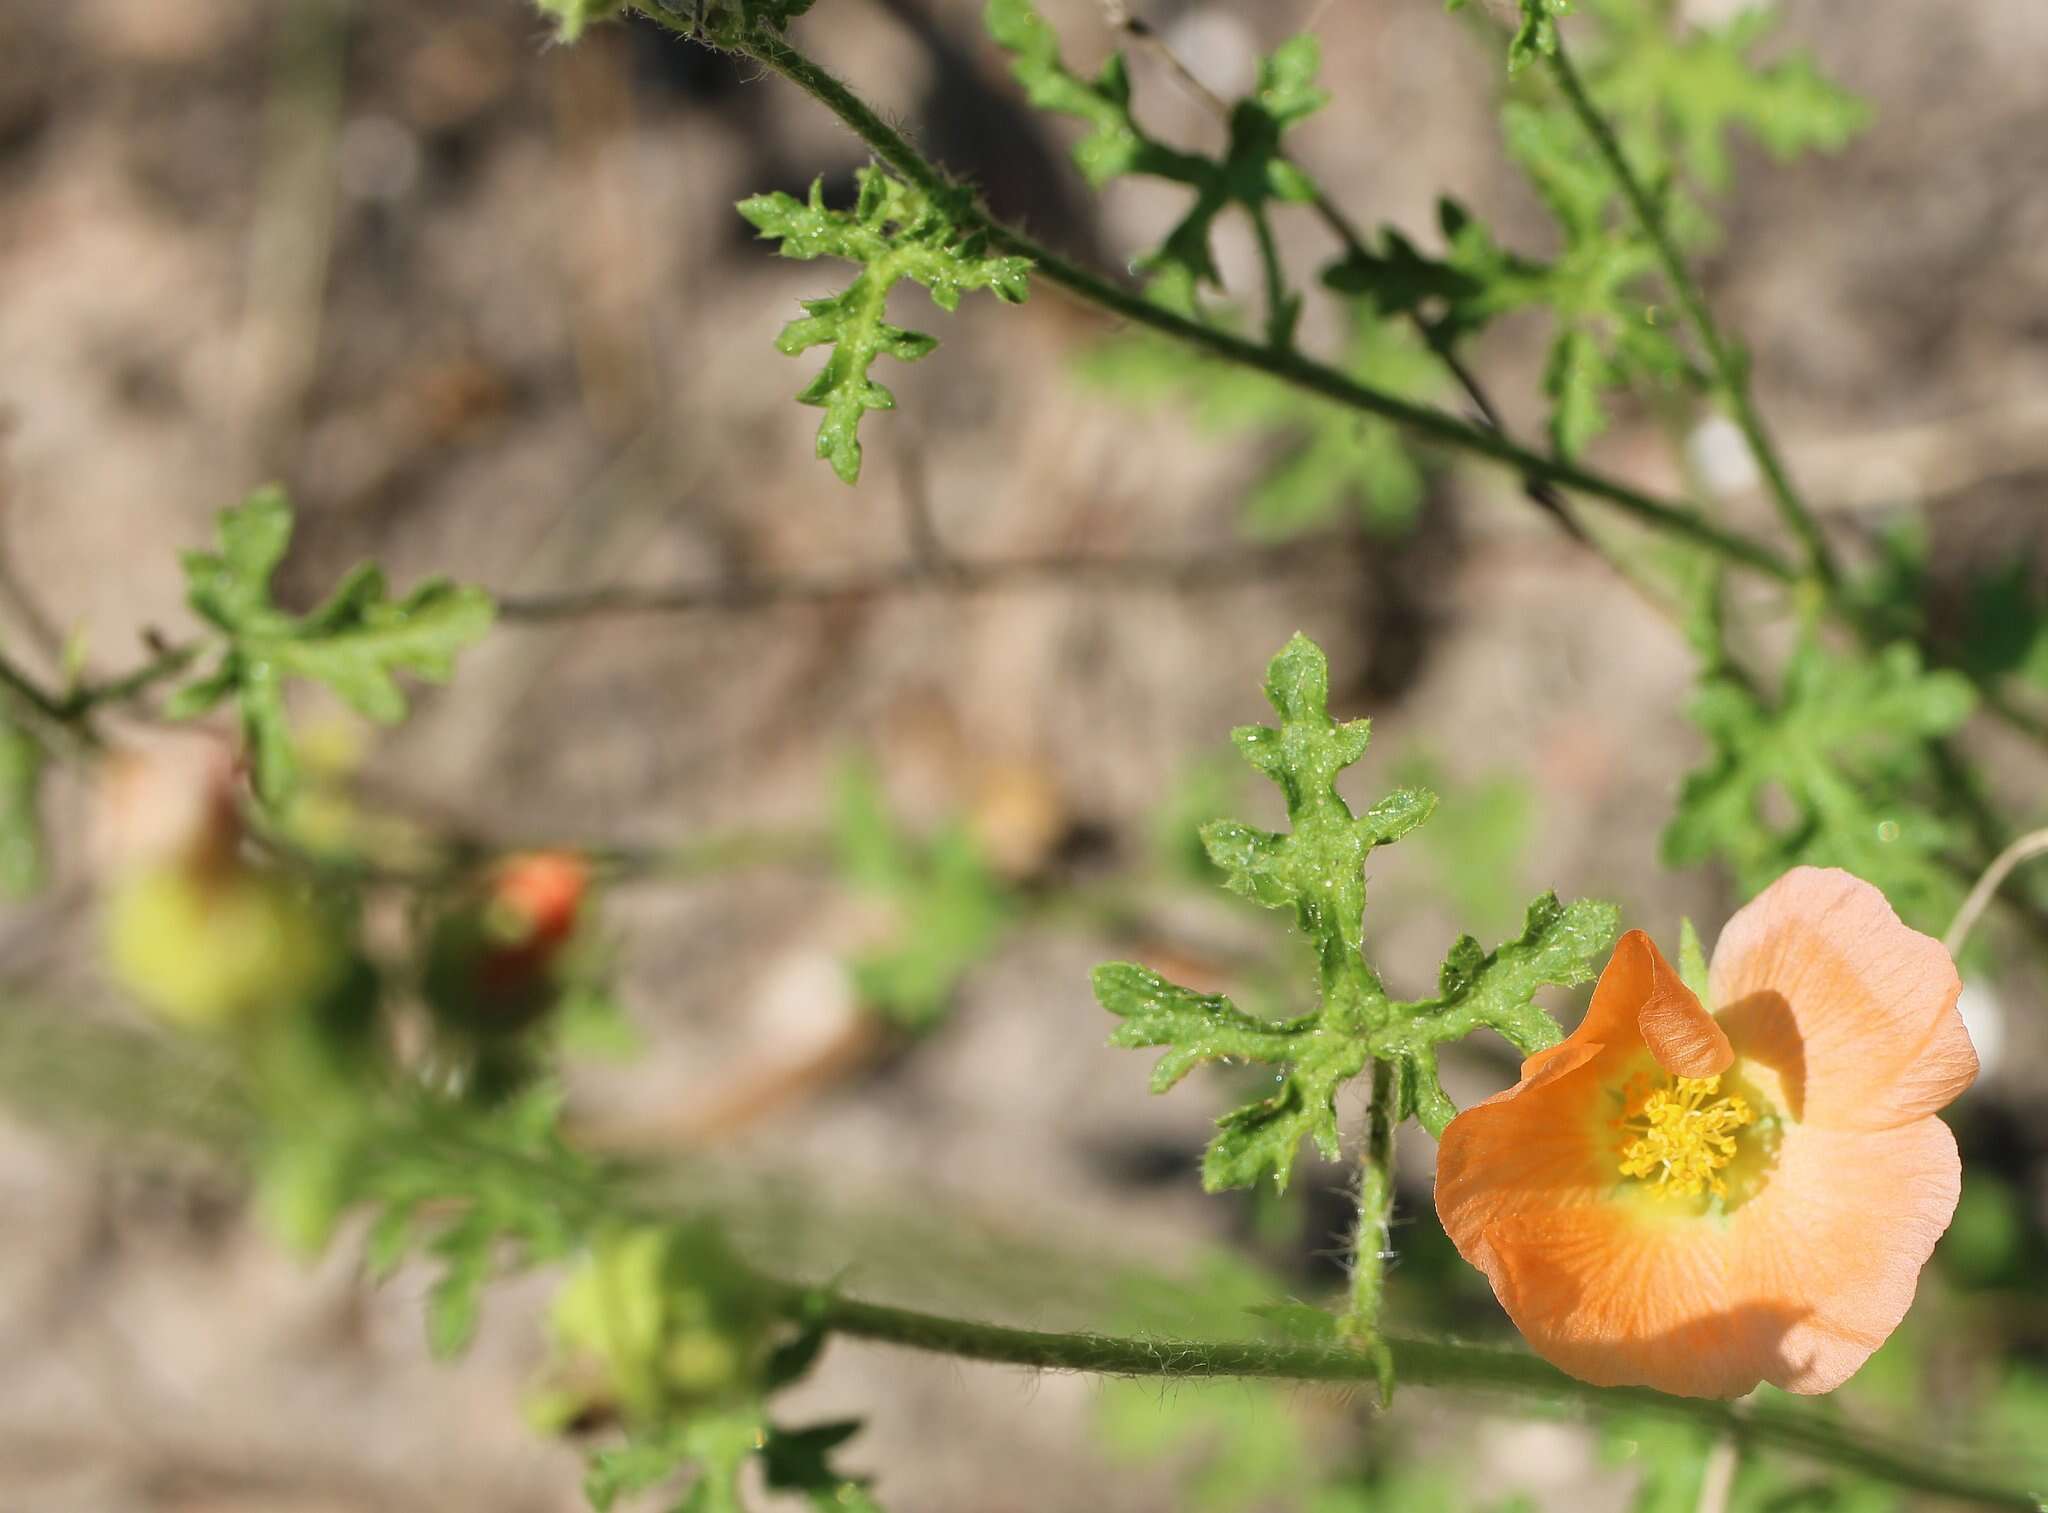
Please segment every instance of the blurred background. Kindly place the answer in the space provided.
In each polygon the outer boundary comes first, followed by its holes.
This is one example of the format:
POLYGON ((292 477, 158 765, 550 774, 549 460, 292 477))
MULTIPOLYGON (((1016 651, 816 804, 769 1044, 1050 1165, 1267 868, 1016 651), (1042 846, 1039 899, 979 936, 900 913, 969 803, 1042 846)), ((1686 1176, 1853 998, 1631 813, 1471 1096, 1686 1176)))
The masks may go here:
MULTIPOLYGON (((569 49, 512 0, 9 0, 0 22, 0 630, 22 662, 119 672, 191 626, 174 554, 209 541, 214 511, 271 479, 293 491, 301 521, 279 596, 301 607, 363 557, 404 583, 446 572, 502 596, 505 620, 399 731, 371 734, 315 698, 301 710, 310 755, 361 814, 485 846, 575 842, 618 860, 601 912, 637 1054, 578 1065, 572 1106, 606 1144, 663 1159, 870 1289, 1050 1326, 1119 1322, 1121 1267, 1175 1270, 1223 1316, 1274 1289, 1314 1298, 1338 1281, 1347 1172, 1310 1163, 1289 1197, 1200 1194, 1196 1167, 1230 1074, 1148 1098, 1149 1056, 1111 1051, 1086 975, 1098 959, 1138 956, 1200 985, 1276 981, 1278 925, 1211 887, 1191 838, 1198 819, 1278 814, 1229 757, 1228 728, 1261 717, 1264 663, 1297 628, 1329 650, 1340 712, 1376 721, 1354 798, 1421 781, 1444 795, 1437 820, 1375 861, 1366 930, 1390 983, 1419 992, 1457 932, 1510 936, 1534 892, 1605 897, 1667 942, 1686 913, 1711 937, 1737 900, 1723 876, 1662 867, 1658 839, 1700 741, 1681 716, 1694 668, 1680 636, 1496 473, 1429 462, 1413 523, 1392 527, 1336 492, 1316 520, 1245 519, 1247 501, 1315 436, 1290 415, 1223 422, 1102 377, 1110 327, 1041 286, 1021 311, 971 297, 953 317, 900 290, 901 320, 942 338, 934 357, 884 374, 901 408, 868 418, 866 474, 851 491, 811 457, 817 414, 792 402, 818 361, 777 356, 774 334, 837 270, 773 259, 731 207, 767 189, 845 194, 866 154, 807 99, 641 23, 600 28, 569 49)), ((0 1122, 0 1510, 549 1510, 578 1508, 579 1457, 527 1428, 539 1287, 494 1291, 479 1349, 455 1367, 432 1364, 418 1335, 423 1272, 370 1289, 352 1243, 296 1263, 248 1216, 234 1175, 113 1119, 26 1096, 0 1122)), ((1797 471, 1849 550, 1926 510, 1936 593, 2040 557, 2048 459, 2048 10, 2036 0, 1957 0, 1908 22, 1851 0, 1805 0, 1783 34, 1875 111, 1846 151, 1780 166, 1745 144, 1706 275, 1797 471)), ((892 1510, 1630 1507, 1683 1430, 1534 1420, 1416 1391, 1383 1419, 1349 1396, 1251 1385, 1169 1389, 1024 1373, 841 1343, 797 1394, 802 1412, 868 1418, 847 1456, 892 1510)), ((1972 970, 1965 1006, 1986 1075, 1953 1112, 1969 1172, 1962 1211, 1905 1330, 1850 1391, 1848 1412, 2021 1437, 2048 1433, 2048 987, 2038 954, 1992 951, 1972 970)), ((1313 25, 1335 101, 1294 140, 1356 221, 1428 231, 1441 192, 1538 244, 1545 223, 1498 141, 1496 54, 1432 0, 1146 2, 1142 13, 1211 89, 1242 92, 1263 49, 1313 25)), ((968 0, 830 0, 799 25, 808 46, 1038 237, 1108 269, 1159 240, 1183 199, 1153 184, 1083 188, 1061 123, 1028 111, 968 0)), ((0 990, 10 1017, 122 1015, 95 947, 90 794, 60 781, 45 799, 57 875, 41 899, 0 912, 0 990)), ((1435 1228, 1421 1138, 1403 1147, 1394 1319, 1489 1338, 1499 1313, 1435 1228)), ((1704 485, 1759 522, 1739 444, 1625 411, 1593 460, 1653 491, 1704 485)), ((1507 325, 1478 363, 1517 431, 1540 434, 1541 329, 1507 325)), ((1141 50, 1139 112, 1159 135, 1215 145, 1202 104, 1141 50)), ((2039 759, 1987 734, 1972 744, 2022 819, 2042 816, 2039 759)), ((1092 0, 1045 0, 1072 58, 1089 65, 1118 41, 1092 0)), ((1893 1498, 1787 1467, 1785 1507, 1890 1507, 1893 1498)), ((1469 1045, 1445 1072, 1461 1104, 1512 1077, 1507 1047, 1469 1045)), ((1218 251, 1234 287, 1256 288, 1255 248, 1228 227, 1218 251)), ((1335 249, 1304 219, 1282 249, 1306 275, 1335 249)), ((47 1093, 53 1074, 14 1033, 12 1089, 47 1093)))

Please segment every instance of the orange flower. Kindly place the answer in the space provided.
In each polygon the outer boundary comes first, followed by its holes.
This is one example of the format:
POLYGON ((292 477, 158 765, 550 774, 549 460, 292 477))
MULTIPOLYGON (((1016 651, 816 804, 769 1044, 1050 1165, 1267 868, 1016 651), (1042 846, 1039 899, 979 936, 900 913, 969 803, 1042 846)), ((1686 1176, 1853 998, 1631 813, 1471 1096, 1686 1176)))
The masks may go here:
POLYGON ((491 883, 486 912, 486 929, 490 944, 481 965, 485 987, 499 989, 516 986, 537 975, 576 931, 589 881, 589 865, 580 857, 570 853, 538 852, 515 856, 502 863, 491 883))
POLYGON ((1710 971, 1711 1016, 1641 930, 1624 935, 1599 981, 1583 1024, 1561 1044, 1527 1059, 1519 1084, 1454 1118, 1440 1142, 1437 1209, 1460 1254, 1481 1271, 1536 1353, 1583 1380, 1704 1397, 1736 1397, 1765 1380, 1797 1393, 1827 1392, 1851 1376, 1903 1319, 1924 1264, 1956 1207, 1961 1169, 1954 1138, 1935 1114, 1973 1082, 1978 1062, 1956 1008, 1960 979, 1941 944, 1902 925, 1877 889, 1840 870, 1797 867, 1736 914, 1721 935, 1710 971))

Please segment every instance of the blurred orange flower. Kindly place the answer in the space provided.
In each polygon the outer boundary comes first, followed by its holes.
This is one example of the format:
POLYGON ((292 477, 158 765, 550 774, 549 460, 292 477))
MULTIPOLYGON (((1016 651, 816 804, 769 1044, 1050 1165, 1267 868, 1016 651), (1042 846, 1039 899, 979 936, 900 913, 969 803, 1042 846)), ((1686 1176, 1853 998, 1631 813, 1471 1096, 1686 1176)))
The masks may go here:
POLYGON ((570 853, 538 852, 513 856, 502 863, 491 880, 486 913, 487 937, 490 943, 481 965, 486 987, 503 987, 520 983, 540 972, 576 931, 589 881, 589 866, 582 857, 570 853))
POLYGON ((1578 1378, 1604 1385, 1640 1385, 1687 1396, 1736 1397, 1765 1380, 1797 1393, 1827 1392, 1851 1376, 1898 1325, 1959 1196, 1960 1163, 1954 1138, 1935 1114, 1972 1083, 1979 1064, 1956 1007, 1960 979, 1941 944, 1903 925, 1877 889, 1842 871, 1798 867, 1737 913, 1721 935, 1710 972, 1711 1015, 1641 930, 1623 937, 1599 981, 1583 1024, 1561 1044, 1525 1060, 1519 1084, 1454 1118, 1440 1142, 1437 1209, 1460 1254, 1481 1271, 1536 1352, 1578 1378))

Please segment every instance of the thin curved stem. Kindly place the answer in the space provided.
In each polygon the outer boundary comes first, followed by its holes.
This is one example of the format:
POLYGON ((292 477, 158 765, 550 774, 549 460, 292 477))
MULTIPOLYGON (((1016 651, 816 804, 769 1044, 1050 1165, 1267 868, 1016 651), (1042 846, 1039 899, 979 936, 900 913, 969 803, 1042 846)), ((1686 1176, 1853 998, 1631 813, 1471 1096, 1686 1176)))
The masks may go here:
POLYGON ((62 706, 63 717, 76 721, 103 705, 125 703, 135 699, 156 685, 182 673, 199 657, 203 649, 202 644, 192 643, 160 646, 150 660, 130 672, 101 682, 81 685, 65 697, 62 706))
POLYGON ((1754 402, 1745 361, 1724 336, 1669 227, 1660 205, 1634 170, 1609 123, 1590 99, 1561 39, 1547 56, 1549 69, 1584 131, 1591 139, 1651 243, 1663 271, 1698 338, 1738 428, 1764 476, 1780 518, 1805 549, 1808 569, 1833 601, 1840 601, 1841 578, 1817 519, 1798 492, 1754 402))
POLYGON ((2039 829, 2019 837, 1997 856, 1978 879, 1958 911, 1944 938, 1944 945, 1952 957, 1960 952, 1979 920, 2009 876, 2022 863, 2048 853, 2048 829, 2039 829))

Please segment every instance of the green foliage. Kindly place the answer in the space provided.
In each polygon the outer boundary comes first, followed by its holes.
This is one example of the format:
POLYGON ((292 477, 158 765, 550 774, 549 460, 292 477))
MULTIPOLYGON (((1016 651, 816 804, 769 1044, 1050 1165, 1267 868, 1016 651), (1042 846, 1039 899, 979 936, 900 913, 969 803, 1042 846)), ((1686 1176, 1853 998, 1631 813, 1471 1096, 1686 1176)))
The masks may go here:
POLYGON ((835 805, 834 840, 839 871, 851 886, 885 902, 897 916, 893 938, 862 953, 852 965, 862 1004, 899 1027, 915 1032, 933 1028, 949 1010, 961 979, 991 953, 1014 914, 1014 902, 999 878, 991 871, 971 830, 960 821, 949 822, 927 841, 905 831, 889 812, 876 773, 864 764, 850 763, 841 771, 835 805))
MULTIPOLYGON (((1152 276, 1154 297, 1189 310, 1197 285, 1221 286, 1210 242, 1218 218, 1234 207, 1247 212, 1262 231, 1270 203, 1308 203, 1316 197, 1313 184, 1283 153, 1284 134, 1327 102, 1316 82, 1321 50, 1312 35, 1294 36, 1261 61, 1255 90, 1230 109, 1228 142, 1220 158, 1212 159, 1173 148, 1148 134, 1134 119, 1128 66, 1121 54, 1113 54, 1092 82, 1070 71, 1060 56, 1057 36, 1030 0, 989 0, 984 13, 988 32, 1013 58, 1013 71, 1035 107, 1083 119, 1091 129, 1075 150, 1075 159, 1090 183, 1098 187, 1119 176, 1149 176, 1180 184, 1193 192, 1193 203, 1159 248, 1139 259, 1137 266, 1152 276)), ((1271 312, 1271 334, 1278 345, 1289 341, 1299 306, 1290 300, 1271 312)))
POLYGON ((1707 764, 1687 777, 1663 844, 1666 860, 1676 867, 1719 857, 1731 867, 1745 893, 1758 891, 1794 864, 1840 866, 1879 886, 1907 921, 1932 930, 1944 927, 1959 900, 1959 889, 1942 858, 1961 838, 1958 826, 1930 796, 1936 775, 1928 743, 1958 729, 1973 708, 1974 692, 1961 674, 1924 669, 1916 649, 1900 642, 1871 655, 1830 652, 1809 629, 1789 661, 1775 699, 1721 664, 1706 673, 1688 713, 1710 742, 1707 764))
POLYGON ((556 1341, 574 1369, 589 1372, 601 1396, 595 1405, 566 1394, 554 1400, 565 1422, 594 1406, 613 1406, 632 1427, 655 1424, 755 1395, 774 1351, 779 1316, 736 1260, 718 1227, 703 1221, 615 1227, 591 1239, 588 1253, 557 1295, 551 1319, 556 1341))
POLYGON ((631 1439, 625 1446, 595 1452, 584 1484, 586 1496, 598 1513, 606 1513, 624 1496, 651 1491, 693 1468, 697 1475, 674 1513, 746 1513, 740 1483, 747 1466, 758 1458, 769 1491, 799 1495, 822 1513, 880 1513, 861 1480, 837 1473, 830 1465, 830 1453, 859 1430, 857 1422, 836 1422, 790 1431, 768 1422, 756 1408, 742 1408, 680 1420, 631 1439))
POLYGON ((486 1284, 506 1269, 562 1259, 577 1252, 592 1216, 563 1197, 567 1184, 593 1179, 599 1167, 567 1146, 559 1130, 560 1093, 552 1086, 536 1086, 493 1108, 417 1103, 397 1127, 363 1124, 336 1196, 337 1206, 362 1202, 378 1212, 366 1249, 373 1273, 388 1273, 413 1249, 434 1258, 439 1272, 427 1298, 426 1335, 435 1355, 446 1358, 463 1352, 475 1334, 486 1284))
POLYGON ((2035 590, 2027 563, 2015 561, 1978 575, 1970 585, 1958 661, 1971 675, 1990 681, 2012 677, 2037 687, 2048 687, 2048 601, 2035 590))
POLYGON ((536 1414, 548 1427, 561 1427, 613 1406, 625 1420, 627 1441, 592 1453, 584 1491, 600 1513, 624 1495, 651 1490, 692 1469, 697 1473, 679 1509, 745 1513, 739 1484, 746 1466, 758 1457, 769 1490, 802 1494, 819 1509, 874 1510, 863 1483, 832 1468, 831 1454, 861 1426, 849 1420, 789 1431, 768 1419, 764 1400, 808 1372, 823 1342, 814 1332, 791 1336, 777 1309, 708 1220, 639 1224, 601 1234, 557 1298, 552 1323, 565 1359, 564 1386, 542 1400, 536 1414))
POLYGON ((1573 0, 1519 0, 1518 20, 1509 42, 1508 67, 1510 74, 1517 73, 1539 59, 1555 53, 1558 45, 1556 18, 1570 14, 1573 0))
MULTIPOLYGON (((1942 658, 1980 684, 1990 685, 2009 679, 2038 688, 2048 688, 2048 603, 2028 562, 2014 559, 1969 571, 1945 635, 1941 637, 1942 658)), ((1848 594, 1863 623, 1883 635, 1926 643, 1935 640, 1932 609, 1940 595, 1929 574, 1930 532, 1925 512, 1916 509, 1902 513, 1878 529, 1870 562, 1847 581, 1848 594)))
POLYGON ((1338 1089, 1377 1058, 1396 1065, 1398 1114, 1415 1113, 1438 1132, 1455 1112, 1436 1079, 1435 1046, 1483 1027, 1496 1029, 1527 1053, 1556 1041, 1560 1032, 1532 1000, 1540 986, 1586 981, 1616 926, 1614 908, 1582 901, 1567 908, 1547 894, 1531 906, 1522 936, 1489 954, 1469 935, 1453 945, 1433 997, 1407 1002, 1391 999, 1363 955, 1364 865, 1372 849, 1399 839, 1429 817, 1436 799, 1424 790, 1402 789, 1357 816, 1335 789, 1339 773, 1362 757, 1369 739, 1368 721, 1337 723, 1328 715, 1328 665, 1316 646, 1298 634, 1268 669, 1267 693, 1281 724, 1240 728, 1233 735, 1241 754, 1283 792, 1292 831, 1275 834, 1226 820, 1206 826, 1203 840, 1230 887, 1267 907, 1289 909, 1318 960, 1319 1004, 1314 1011, 1280 1023, 1255 1019, 1220 996, 1193 993, 1134 963, 1105 964, 1094 974, 1097 998, 1120 1022, 1111 1038, 1118 1047, 1166 1047, 1152 1078, 1154 1091, 1165 1091, 1203 1062, 1252 1061, 1278 1067, 1278 1091, 1223 1116, 1204 1161, 1204 1185, 1211 1190, 1250 1185, 1268 1173, 1284 1189, 1303 1138, 1334 1160, 1339 1150, 1334 1100, 1338 1089))
POLYGON ((804 261, 831 256, 860 265, 853 283, 836 295, 803 301, 805 317, 787 324, 777 341, 778 350, 791 357, 821 344, 832 349, 824 368, 798 399, 827 411, 818 435, 817 452, 847 484, 857 481, 861 466, 860 421, 868 411, 894 409, 893 394, 868 374, 884 354, 905 362, 924 357, 938 345, 934 337, 889 324, 885 318, 890 289, 905 278, 923 285, 940 310, 954 311, 964 293, 987 289, 1005 302, 1020 303, 1027 297, 1030 263, 1022 257, 989 254, 983 236, 963 231, 953 214, 924 192, 872 166, 859 171, 857 203, 845 211, 825 206, 822 181, 813 184, 807 201, 780 192, 752 197, 737 207, 765 238, 781 240, 780 255, 804 261))
POLYGON ((553 22, 558 40, 568 44, 577 41, 588 26, 611 19, 627 9, 628 0, 535 0, 539 10, 553 22))
POLYGON ((1261 1383, 1189 1383, 1167 1395, 1147 1384, 1117 1383, 1105 1390, 1097 1430, 1118 1458, 1138 1462, 1169 1459, 1187 1468, 1178 1476, 1176 1506, 1194 1513, 1234 1513, 1238 1510, 1300 1508, 1321 1477, 1292 1393, 1261 1383))
MULTIPOLYGON (((1244 1381, 1217 1383, 1190 1381, 1163 1392, 1157 1383, 1105 1383, 1096 1420, 1097 1433, 1111 1455, 1129 1462, 1168 1461, 1174 1468, 1174 1505, 1198 1513, 1302 1508, 1328 1474, 1327 1456, 1319 1454, 1296 1390, 1290 1385, 1244 1381)), ((1335 1323, 1327 1311, 1302 1303, 1273 1303, 1287 1294, 1284 1282, 1232 1253, 1206 1253, 1169 1289, 1154 1274, 1130 1277, 1116 1324, 1121 1329, 1218 1339, 1259 1338, 1329 1340, 1335 1323)))
POLYGON ((1529 171, 1565 236, 1558 256, 1546 262, 1509 252, 1461 206, 1447 199, 1438 206, 1444 253, 1432 258, 1391 227, 1383 233, 1380 248, 1352 254, 1326 271, 1324 282, 1343 293, 1367 297, 1383 311, 1419 317, 1435 344, 1448 350, 1508 312, 1541 308, 1553 317, 1554 331, 1543 380, 1550 401, 1552 446, 1563 456, 1575 456, 1607 426, 1606 394, 1636 381, 1668 386, 1694 377, 1663 316, 1644 302, 1634 287, 1655 267, 1654 251, 1633 232, 1613 228, 1607 214, 1610 191, 1602 175, 1558 147, 1558 133, 1575 129, 1570 122, 1511 103, 1505 112, 1511 149, 1529 171))
MULTIPOLYGON (((1218 432, 1255 431, 1273 436, 1279 448, 1272 464, 1247 495, 1242 519, 1248 533, 1264 539, 1285 539, 1337 521, 1350 505, 1368 530, 1387 534, 1408 528, 1417 516, 1426 490, 1423 470, 1395 424, 1313 396, 1253 369, 1191 357, 1183 346, 1134 335, 1107 343, 1084 358, 1085 376, 1134 402, 1184 396, 1202 426, 1218 432)), ((1432 398, 1443 386, 1443 367, 1404 327, 1354 305, 1345 371, 1375 389, 1417 401, 1432 398)))
MULTIPOLYGON (((1622 1414, 1606 1420, 1599 1433, 1604 1457, 1610 1464, 1634 1469, 1638 1476, 1630 1513, 1692 1513, 1699 1507, 1711 1457, 1717 1453, 1715 1436, 1694 1425, 1646 1414, 1622 1414)), ((1724 1506, 1731 1513, 1895 1513, 1905 1505, 1899 1493, 1872 1479, 1838 1471, 1823 1475, 1773 1457, 1744 1455, 1736 1465, 1724 1506)))
MULTIPOLYGON (((1612 397, 1624 390, 1705 388, 1705 380, 1674 336, 1672 315, 1656 303, 1656 255, 1608 167, 1569 110, 1537 91, 1523 88, 1502 106, 1505 144, 1537 190, 1562 235, 1560 249, 1547 261, 1509 252, 1458 204, 1440 205, 1441 254, 1425 254, 1397 230, 1384 231, 1379 248, 1355 251, 1326 272, 1324 281, 1342 292, 1369 297, 1384 311, 1417 315, 1446 350, 1509 311, 1541 308, 1555 324, 1542 384, 1550 403, 1549 434, 1556 453, 1571 459, 1609 427, 1612 397)), ((1661 189, 1663 214, 1683 238, 1701 239, 1712 223, 1673 181, 1684 171, 1708 191, 1724 190, 1728 180, 1727 134, 1738 127, 1751 131, 1779 156, 1843 146, 1868 117, 1859 101, 1822 79, 1808 59, 1796 57, 1763 67, 1748 57, 1773 24, 1767 11, 1747 11, 1724 28, 1682 27, 1669 0, 1596 0, 1602 29, 1585 69, 1588 91, 1610 119, 1637 174, 1661 189)), ((1554 52, 1565 0, 1523 0, 1509 53, 1511 74, 1554 52)))
POLYGON ((1447 797, 1416 844, 1427 859, 1436 888, 1460 917, 1490 927, 1510 923, 1522 909, 1518 878, 1526 867, 1526 855, 1535 827, 1535 794, 1529 780, 1509 770, 1494 772, 1462 787, 1448 781, 1440 762, 1427 754, 1413 753, 1397 768, 1397 778, 1403 785, 1427 788, 1447 797))
POLYGON ((782 31, 791 19, 808 11, 815 0, 535 0, 541 12, 554 22, 558 40, 573 44, 588 26, 637 10, 646 10, 711 45, 732 46, 749 31, 767 28, 782 31))
POLYGON ((1871 114, 1862 100, 1822 77, 1810 56, 1794 53, 1766 66, 1752 61, 1753 52, 1779 24, 1775 12, 1765 4, 1742 10, 1723 27, 1679 26, 1671 0, 1592 0, 1603 31, 1589 83, 1599 104, 1615 118, 1638 164, 1656 174, 1667 160, 1682 166, 1702 187, 1719 193, 1730 185, 1728 134, 1740 127, 1781 160, 1809 151, 1838 151, 1867 125, 1871 114))
POLYGON ((43 747, 0 708, 0 897, 23 899, 39 890, 44 880, 44 861, 40 820, 38 809, 44 758, 43 747))
POLYGON ((294 677, 323 683, 365 717, 387 725, 403 719, 408 705, 394 674, 403 671, 437 682, 449 677, 456 652, 479 639, 493 623, 494 607, 484 592, 432 578, 401 600, 388 597, 382 569, 367 563, 351 572, 320 607, 302 617, 285 613, 271 601, 270 579, 287 553, 293 526, 292 508, 280 490, 264 489, 219 517, 219 551, 184 554, 189 603, 224 639, 216 669, 180 690, 166 708, 173 718, 191 718, 232 697, 238 706, 257 791, 266 804, 279 805, 290 795, 298 776, 284 696, 285 682, 294 677))

